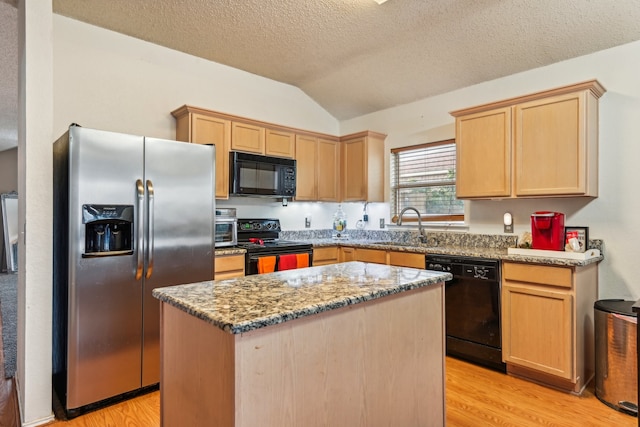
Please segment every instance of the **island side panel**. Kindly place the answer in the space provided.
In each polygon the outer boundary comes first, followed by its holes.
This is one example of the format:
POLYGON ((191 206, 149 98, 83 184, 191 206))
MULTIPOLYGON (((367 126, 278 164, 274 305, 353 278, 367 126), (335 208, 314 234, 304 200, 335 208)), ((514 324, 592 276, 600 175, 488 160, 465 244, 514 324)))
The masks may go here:
POLYGON ((161 425, 165 427, 182 426, 198 427, 213 426, 234 426, 234 336, 221 330, 166 303, 161 303, 161 425))
POLYGON ((236 427, 269 426, 372 426, 407 425, 442 426, 445 420, 444 327, 444 289, 440 284, 418 289, 252 331, 236 337, 236 427))

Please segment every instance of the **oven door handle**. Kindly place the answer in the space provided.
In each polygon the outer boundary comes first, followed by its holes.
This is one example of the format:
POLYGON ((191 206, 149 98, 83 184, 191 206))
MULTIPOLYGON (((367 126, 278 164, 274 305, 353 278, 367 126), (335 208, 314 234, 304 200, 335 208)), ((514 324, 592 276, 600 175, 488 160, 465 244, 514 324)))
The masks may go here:
POLYGON ((248 257, 249 261, 256 261, 260 258, 268 257, 270 256, 274 256, 277 258, 281 255, 286 255, 303 254, 307 254, 312 255, 313 251, 304 251, 302 252, 290 252, 274 254, 267 254, 252 256, 248 257))

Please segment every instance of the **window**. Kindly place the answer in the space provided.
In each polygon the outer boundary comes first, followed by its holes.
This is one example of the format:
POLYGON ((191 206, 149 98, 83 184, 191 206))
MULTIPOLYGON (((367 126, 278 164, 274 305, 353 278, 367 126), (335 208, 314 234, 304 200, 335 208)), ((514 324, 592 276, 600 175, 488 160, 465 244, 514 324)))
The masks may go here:
MULTIPOLYGON (((456 199, 455 177, 456 171, 456 162, 455 139, 447 140, 414 146, 391 149, 391 217, 397 216, 405 207, 413 207, 419 210, 423 221, 464 221, 464 208, 463 201, 456 199)), ((410 215, 411 211, 406 215, 407 221, 416 214, 410 215)))

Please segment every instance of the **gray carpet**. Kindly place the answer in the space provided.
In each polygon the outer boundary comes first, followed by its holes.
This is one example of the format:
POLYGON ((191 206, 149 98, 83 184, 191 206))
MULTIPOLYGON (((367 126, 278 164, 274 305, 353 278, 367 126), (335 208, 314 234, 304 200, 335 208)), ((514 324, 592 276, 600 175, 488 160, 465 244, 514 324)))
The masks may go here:
POLYGON ((0 273, 0 308, 2 319, 2 335, 4 359, 4 368, 5 378, 15 377, 17 350, 17 281, 18 277, 17 274, 6 274, 0 273))

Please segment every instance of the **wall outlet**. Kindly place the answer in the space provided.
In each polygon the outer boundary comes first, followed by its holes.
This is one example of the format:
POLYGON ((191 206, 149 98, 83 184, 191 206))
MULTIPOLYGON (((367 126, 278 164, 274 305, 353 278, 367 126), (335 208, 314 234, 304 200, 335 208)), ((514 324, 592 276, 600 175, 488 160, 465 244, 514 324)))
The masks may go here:
POLYGON ((379 225, 380 229, 384 229, 385 227, 385 220, 384 218, 380 218, 379 221, 379 225))
POLYGON ((305 228, 310 228, 311 226, 311 217, 309 216, 307 217, 305 217, 305 228))

